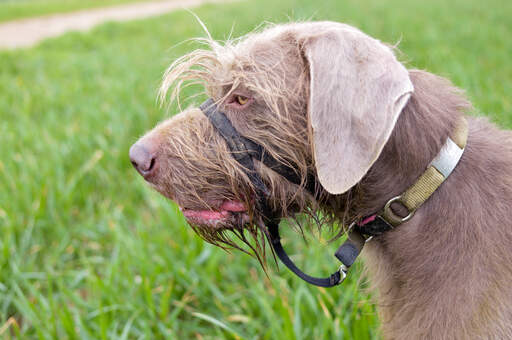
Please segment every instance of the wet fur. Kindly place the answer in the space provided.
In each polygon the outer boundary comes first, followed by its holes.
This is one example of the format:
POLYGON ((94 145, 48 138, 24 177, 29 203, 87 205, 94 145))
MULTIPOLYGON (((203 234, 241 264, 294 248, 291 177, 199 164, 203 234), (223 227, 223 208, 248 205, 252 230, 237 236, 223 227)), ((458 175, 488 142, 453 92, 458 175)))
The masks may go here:
MULTIPOLYGON (((512 229, 510 225, 512 218, 512 133, 499 129, 485 119, 469 117, 469 140, 461 161, 449 178, 417 212, 412 220, 368 243, 363 253, 368 275, 376 294, 383 335, 385 339, 512 339, 512 229)), ((204 84, 208 95, 215 99, 241 133, 257 141, 283 162, 293 165, 303 178, 314 169, 310 128, 307 112, 309 73, 293 25, 284 26, 222 45, 210 41, 212 49, 195 51, 172 64, 163 81, 162 96, 173 86, 175 97, 185 83, 198 81, 204 84), (225 99, 235 90, 250 93, 256 97, 255 105, 242 114, 225 107, 225 99)), ((319 186, 315 198, 261 165, 260 170, 271 191, 274 205, 286 217, 294 217, 298 211, 314 216, 319 212, 328 218, 330 226, 339 225, 380 210, 388 199, 402 192, 415 181, 438 152, 455 125, 458 117, 472 108, 461 92, 444 79, 423 71, 409 70, 415 89, 380 156, 363 179, 344 195, 330 195, 319 186)), ((185 207, 212 208, 224 198, 241 200, 252 206, 253 188, 240 167, 230 155, 224 142, 198 109, 189 109, 157 127, 145 137, 157 140, 166 160, 161 166, 165 173, 152 185, 161 193, 185 207)), ((218 245, 233 244, 229 237, 231 231, 252 245, 260 257, 264 249, 264 240, 257 226, 248 226, 244 229, 220 224, 215 230, 195 226, 195 230, 208 241, 218 245), (254 242, 245 237, 245 230, 251 235, 254 242)))

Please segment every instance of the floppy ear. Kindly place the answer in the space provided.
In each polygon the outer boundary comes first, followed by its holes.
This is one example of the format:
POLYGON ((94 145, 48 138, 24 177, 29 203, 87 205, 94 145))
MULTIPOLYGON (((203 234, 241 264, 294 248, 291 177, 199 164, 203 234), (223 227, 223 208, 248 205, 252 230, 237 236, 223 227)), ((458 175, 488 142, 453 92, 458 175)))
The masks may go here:
POLYGON ((341 25, 307 38, 303 44, 304 54, 310 66, 310 93, 309 112, 313 135, 313 151, 316 168, 320 183, 331 194, 344 193, 361 180, 379 156, 393 129, 400 113, 413 91, 413 86, 409 78, 408 72, 402 64, 398 62, 390 48, 378 41, 349 26, 341 25))

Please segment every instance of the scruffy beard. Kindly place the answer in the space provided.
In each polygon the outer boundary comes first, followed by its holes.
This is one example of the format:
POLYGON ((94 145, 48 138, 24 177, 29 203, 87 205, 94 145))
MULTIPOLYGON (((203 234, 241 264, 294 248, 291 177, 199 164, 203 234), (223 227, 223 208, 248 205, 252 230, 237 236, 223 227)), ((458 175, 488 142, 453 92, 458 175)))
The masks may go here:
POLYGON ((216 210, 197 210, 184 208, 180 208, 187 221, 196 234, 207 242, 226 250, 237 249, 256 258, 264 269, 266 262, 266 243, 267 231, 262 218, 254 209, 249 209, 247 204, 237 201, 225 201, 217 206, 216 210))
MULTIPOLYGON (((192 229, 205 241, 228 251, 234 249, 239 250, 257 259, 261 266, 266 272, 268 231, 263 218, 258 212, 251 209, 243 210, 240 202, 228 202, 229 204, 224 203, 218 210, 199 210, 181 209, 192 229)), ((343 234, 343 228, 335 228, 340 225, 333 223, 334 217, 326 211, 321 211, 315 203, 316 210, 309 206, 302 210, 295 211, 288 208, 282 216, 294 230, 305 238, 305 231, 314 231, 318 234, 327 228, 329 235, 335 233, 333 240, 343 234)), ((276 258, 272 246, 270 248, 275 262, 276 258)))

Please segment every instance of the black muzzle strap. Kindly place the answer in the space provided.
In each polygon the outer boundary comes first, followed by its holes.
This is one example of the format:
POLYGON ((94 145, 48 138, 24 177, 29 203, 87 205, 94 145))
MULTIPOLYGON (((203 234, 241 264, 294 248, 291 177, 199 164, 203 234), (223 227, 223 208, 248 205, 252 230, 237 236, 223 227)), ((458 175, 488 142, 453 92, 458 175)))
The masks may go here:
MULTIPOLYGON (((349 268, 354 262, 362 249, 365 239, 355 230, 351 230, 348 239, 337 249, 335 256, 343 263, 338 270, 327 278, 319 278, 310 276, 301 271, 288 256, 281 244, 279 232, 279 222, 280 218, 271 208, 269 204, 269 192, 260 175, 255 169, 253 159, 256 159, 294 184, 301 185, 301 179, 294 169, 280 162, 270 155, 264 148, 253 141, 239 134, 230 121, 222 111, 218 110, 216 104, 212 99, 208 99, 199 107, 209 119, 212 124, 225 140, 233 156, 238 163, 243 166, 248 177, 256 189, 257 199, 257 209, 261 214, 267 228, 266 235, 269 242, 282 263, 303 280, 311 284, 323 287, 334 287, 343 281, 349 268)), ((313 176, 309 174, 305 184, 306 189, 315 196, 315 181, 313 176)))
MULTIPOLYGON (((225 114, 217 109, 215 102, 210 98, 203 103, 200 107, 202 111, 209 119, 212 124, 225 140, 234 158, 245 168, 251 173, 255 172, 253 162, 253 158, 261 162, 266 166, 287 179, 294 184, 301 185, 301 179, 297 172, 291 167, 277 160, 261 146, 253 141, 239 134, 225 114)), ((311 194, 315 195, 315 180, 313 175, 309 174, 306 179, 305 187, 311 194)), ((256 187, 261 190, 259 183, 256 187)), ((261 178, 257 180, 255 181, 261 181, 261 178)), ((251 182, 255 183, 251 178, 251 182)))

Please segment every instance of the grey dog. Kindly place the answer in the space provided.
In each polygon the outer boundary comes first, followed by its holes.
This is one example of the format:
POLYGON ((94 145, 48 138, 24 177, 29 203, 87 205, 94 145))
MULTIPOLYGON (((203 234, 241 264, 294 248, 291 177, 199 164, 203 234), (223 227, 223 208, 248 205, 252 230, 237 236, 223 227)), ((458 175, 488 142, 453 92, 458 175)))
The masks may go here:
MULTIPOLYGON (((401 195, 425 173, 463 117, 467 120, 467 142, 457 165, 446 179, 416 211, 412 218, 368 242, 363 253, 364 263, 376 294, 383 335, 385 339, 512 339, 512 133, 499 129, 484 118, 465 116, 472 108, 462 92, 444 79, 424 71, 406 69, 396 58, 392 48, 348 25, 332 22, 306 22, 275 25, 221 45, 209 38, 210 48, 193 51, 173 63, 164 76, 162 97, 171 89, 173 101, 184 85, 199 82, 240 134, 262 146, 277 161, 293 169, 301 180, 295 185, 255 158, 255 170, 268 188, 269 205, 283 217, 321 213, 329 224, 344 226, 382 209, 391 198, 401 195), (315 184, 314 193, 306 190, 306 179, 312 174, 315 184)), ((246 235, 253 236, 252 246, 257 254, 264 248, 259 212, 254 207, 256 190, 245 169, 234 158, 225 140, 199 108, 189 108, 160 124, 138 141, 130 150, 131 160, 150 185, 164 195, 178 203, 191 226, 208 241, 218 245, 233 244, 229 235, 237 235, 247 242, 246 235)), ((403 217, 412 211, 399 204, 393 208, 396 215, 403 217)))

